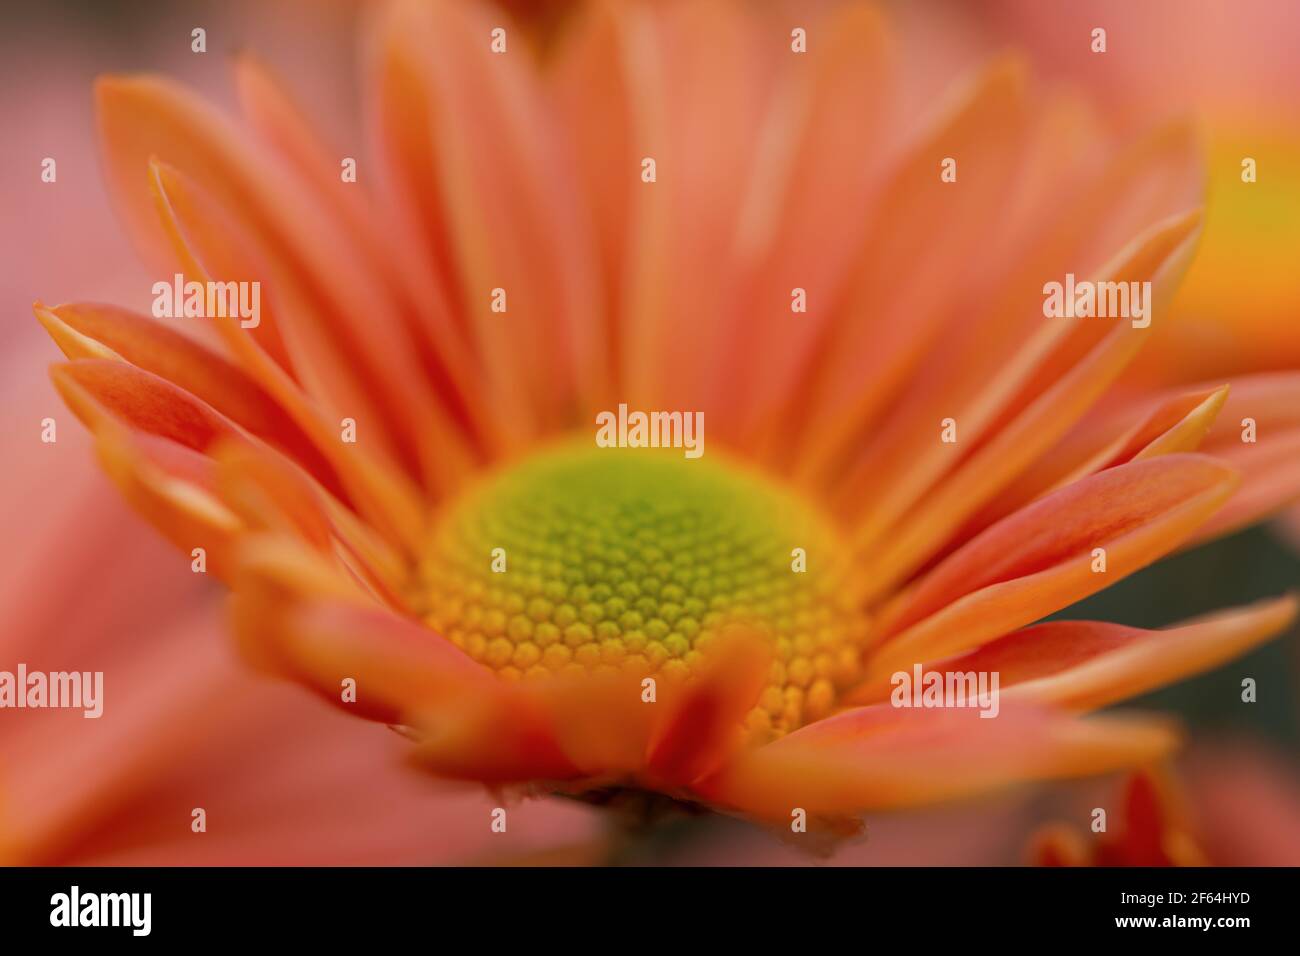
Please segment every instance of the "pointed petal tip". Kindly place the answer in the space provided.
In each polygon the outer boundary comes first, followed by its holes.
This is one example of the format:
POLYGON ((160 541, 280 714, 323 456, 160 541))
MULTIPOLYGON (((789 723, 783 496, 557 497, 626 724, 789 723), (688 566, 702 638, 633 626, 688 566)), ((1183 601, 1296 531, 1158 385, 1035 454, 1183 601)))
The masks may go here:
POLYGON ((57 329, 63 325, 56 315, 55 310, 45 305, 39 298, 32 305, 33 314, 50 335, 57 340, 57 329))
POLYGON ((92 83, 92 93, 96 116, 102 126, 108 116, 118 109, 127 110, 134 108, 133 101, 139 97, 174 85, 173 81, 160 74, 145 72, 131 73, 106 73, 98 75, 92 83))
POLYGON ((35 316, 56 345, 68 360, 95 359, 122 360, 120 356, 114 349, 79 330, 70 318, 75 307, 66 304, 50 308, 38 302, 34 307, 35 316))
POLYGON ((147 71, 137 71, 135 72, 110 72, 98 74, 92 82, 93 91, 97 98, 110 97, 128 94, 142 89, 170 85, 175 82, 163 74, 147 71))
POLYGON ((1265 598, 1241 607, 1221 609, 1185 622, 1177 626, 1186 626, 1248 618, 1254 622, 1255 629, 1261 632, 1265 631, 1275 634, 1289 627, 1295 620, 1300 609, 1300 590, 1289 590, 1279 595, 1265 598))

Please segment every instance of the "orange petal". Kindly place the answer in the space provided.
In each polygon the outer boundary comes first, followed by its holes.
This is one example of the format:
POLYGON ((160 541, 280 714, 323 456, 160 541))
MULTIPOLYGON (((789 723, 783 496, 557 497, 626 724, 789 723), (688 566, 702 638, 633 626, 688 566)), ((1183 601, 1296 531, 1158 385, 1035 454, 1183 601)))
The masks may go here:
POLYGON ((765 644, 736 638, 714 653, 702 672, 684 683, 658 679, 653 701, 645 700, 644 674, 626 671, 547 677, 508 684, 497 682, 494 694, 479 693, 448 708, 420 714, 413 722, 422 738, 419 762, 441 774, 504 782, 523 782, 540 777, 558 781, 580 779, 582 788, 636 784, 645 787, 675 789, 712 770, 740 743, 741 718, 756 700, 771 664, 765 644))
POLYGON ((643 700, 643 674, 623 671, 616 674, 595 674, 530 681, 522 689, 534 703, 534 712, 545 714, 545 725, 550 727, 557 745, 578 773, 585 777, 624 780, 642 773, 646 764, 648 746, 655 723, 665 705, 662 695, 655 704, 643 700))
POLYGON ((246 657, 259 668, 303 683, 333 705, 360 716, 410 727, 421 745, 413 758, 443 776, 499 783, 571 777, 580 772, 559 748, 549 715, 541 702, 491 674, 429 628, 375 604, 334 567, 300 545, 283 538, 266 537, 246 542, 240 550, 241 574, 231 600, 235 630, 246 657), (355 680, 356 701, 344 700, 344 680, 355 680))
POLYGON ((248 361, 248 342, 264 345, 256 335, 263 325, 274 326, 286 357, 280 364, 333 421, 346 416, 367 424, 368 446, 383 454, 395 467, 407 467, 397 436, 374 391, 364 382, 364 372, 347 345, 320 315, 308 284, 266 247, 266 239, 214 201, 213 195, 170 164, 155 160, 150 163, 148 180, 167 203, 160 213, 164 232, 172 238, 186 278, 201 278, 188 266, 191 255, 203 274, 217 278, 256 281, 263 287, 261 325, 249 331, 231 321, 216 321, 217 330, 240 361, 256 375, 257 365, 248 361))
MULTIPOLYGON (((981 505, 1048 449, 1096 402, 1146 341, 1146 328, 1134 328, 1128 319, 1064 319, 1066 326, 1118 322, 1098 343, 1031 400, 906 514, 884 542, 876 538, 883 523, 872 508, 869 522, 854 535, 855 546, 861 549, 873 548, 873 556, 863 573, 860 597, 867 599, 889 591, 923 564, 926 558, 981 505)), ((1163 223, 1138 239, 1102 274, 1108 282, 1152 281, 1149 315, 1161 314, 1190 258, 1199 232, 1199 213, 1190 213, 1163 223)), ((1054 319, 1044 319, 1044 339, 1065 335, 1054 319)), ((930 442, 941 445, 933 427, 930 442)), ((968 423, 958 416, 958 428, 968 423)), ((943 456, 942 448, 931 455, 943 456)))
POLYGON ((211 460, 169 439, 108 426, 96 431, 96 453, 105 472, 119 489, 128 503, 187 556, 200 547, 205 552, 207 569, 223 580, 229 581, 233 572, 233 550, 245 528, 240 519, 217 494, 211 460))
POLYGON ((608 406, 617 402, 622 331, 619 315, 625 284, 626 247, 631 240, 629 217, 634 195, 630 188, 629 171, 637 169, 640 158, 634 154, 634 104, 624 63, 626 22, 641 15, 635 8, 620 4, 587 4, 573 11, 569 25, 560 33, 547 75, 557 106, 557 118, 571 146, 572 160, 592 215, 597 251, 604 280, 601 302, 603 353, 597 360, 604 369, 603 380, 592 383, 591 392, 608 406))
POLYGON ((953 538, 957 542, 967 540, 988 526, 1043 495, 1096 472, 1131 461, 1165 454, 1196 451, 1224 405, 1229 391, 1228 385, 1215 385, 1158 396, 1134 410, 1126 403, 1122 408, 1089 415, 1070 433, 1024 472, 972 518, 953 538))
POLYGON ((932 669, 948 672, 997 672, 1002 699, 1031 699, 1073 710, 1094 710, 1212 669, 1237 657, 1286 629, 1296 617, 1297 597, 1287 596, 1225 611, 1160 630, 1144 630, 1104 622, 1082 621, 1053 621, 1016 632, 962 656, 929 665, 932 669))
POLYGON ((481 403, 475 401, 474 363, 463 337, 452 320, 447 294, 414 245, 380 224, 391 224, 390 209, 383 209, 384 216, 376 216, 377 201, 365 184, 373 177, 360 176, 357 182, 342 182, 336 151, 321 142, 310 122, 267 66, 250 54, 241 54, 235 61, 236 82, 244 112, 264 139, 303 177, 311 183, 314 193, 333 208, 335 215, 357 239, 357 251, 386 282, 403 307, 398 318, 411 318, 413 338, 428 351, 421 350, 422 363, 441 390, 451 394, 453 404, 471 420, 473 430, 490 432, 494 426, 481 412, 481 403))
POLYGON ((528 693, 493 692, 476 696, 463 696, 444 712, 419 718, 415 723, 420 739, 412 761, 438 775, 452 779, 466 779, 491 785, 512 784, 534 784, 540 781, 559 782, 585 776, 583 772, 562 749, 549 712, 528 693))
MULTIPOLYGON (((930 355, 891 406, 888 418, 852 434, 856 444, 845 450, 852 462, 831 468, 827 476, 841 492, 839 506, 864 522, 858 534, 863 548, 885 538, 899 520, 980 443, 1003 428, 1067 373, 1114 329, 1113 321, 1049 321, 1042 316, 1044 277, 1121 275, 1136 280, 1154 279, 1166 256, 1179 250, 1199 179, 1194 141, 1185 129, 1171 128, 1117 161, 1097 178, 1090 167, 1076 168, 1068 156, 1057 160, 1074 173, 1059 188, 1080 198, 1045 234, 1031 233, 1007 262, 997 293, 986 300, 964 301, 943 330, 945 348, 930 355), (943 444, 935 439, 941 421, 949 416, 959 422, 959 444, 943 444), (1077 191, 1078 178, 1089 184, 1077 191)), ((988 266, 984 265, 973 282, 987 282, 988 266)))
POLYGON ((1220 451, 1217 456, 1239 470, 1243 476, 1242 486, 1224 508, 1199 529, 1192 543, 1197 544, 1240 529, 1268 517, 1300 499, 1300 428, 1273 437, 1271 441, 1228 453, 1220 451))
POLYGON ((739 743, 743 717, 755 704, 769 675, 772 655, 765 643, 757 640, 737 640, 697 676, 667 697, 668 714, 656 732, 648 753, 648 771, 652 778, 671 786, 682 786, 714 770, 739 743))
POLYGON ((231 599, 232 620, 244 655, 259 668, 296 679, 335 705, 370 719, 398 722, 477 687, 491 675, 434 632, 381 606, 342 568, 298 542, 282 536, 264 535, 243 540, 239 554, 239 573, 231 599), (356 702, 344 701, 341 680, 350 677, 356 680, 356 702))
MULTIPOLYGON (((778 85, 758 140, 733 227, 734 278, 711 340, 701 341, 715 369, 716 394, 707 408, 710 419, 719 407, 719 434, 755 434, 785 408, 800 373, 837 309, 854 274, 880 268, 879 256, 910 255, 899 246, 872 244, 865 235, 871 215, 842 216, 843 209, 870 210, 887 194, 885 174, 896 150, 891 135, 896 104, 896 54, 880 10, 865 4, 835 5, 808 31, 824 38, 793 61, 778 85), (812 304, 808 312, 793 318, 790 308, 794 288, 804 288, 812 304), (854 123, 842 122, 851 111, 854 123)), ((860 319, 869 319, 870 310, 857 300, 847 307, 860 319)))
POLYGON ((1300 498, 1300 371, 1246 376, 1235 380, 1223 413, 1206 439, 1203 450, 1227 462, 1243 474, 1242 486, 1225 507, 1200 529, 1195 538, 1196 543, 1242 528, 1279 510, 1300 498), (1249 421, 1254 423, 1255 442, 1245 442, 1249 421))
POLYGON ((130 428, 172 440, 196 451, 205 452, 222 440, 237 442, 246 440, 229 419, 181 388, 151 373, 119 361, 100 359, 90 359, 51 366, 51 375, 57 388, 74 412, 94 431, 102 424, 105 416, 111 416, 130 428))
POLYGON ((904 665, 941 658, 976 646, 1080 600, 1159 558, 1183 541, 1222 504, 1240 481, 1235 471, 1203 455, 1170 455, 1131 463, 1093 475, 1048 496, 996 524, 950 556, 886 608, 879 623, 884 639, 870 665, 874 678, 904 665), (1093 572, 1094 549, 1105 549, 1105 572, 1093 572))
MULTIPOLYGON (((143 224, 156 236, 156 224, 147 222, 153 207, 151 166, 158 166, 157 157, 191 184, 191 194, 205 196, 205 214, 185 221, 200 258, 213 270, 213 249, 230 249, 229 240, 213 233, 235 228, 255 252, 256 263, 269 272, 270 296, 286 305, 277 312, 287 348, 312 348, 316 361, 326 365, 325 351, 333 349, 337 360, 329 365, 337 388, 357 373, 368 388, 345 391, 361 405, 371 402, 380 410, 369 425, 377 434, 391 434, 395 452, 406 467, 421 469, 439 463, 428 422, 440 420, 440 408, 418 363, 403 321, 391 320, 402 313, 383 280, 367 267, 367 257, 355 248, 356 239, 274 155, 266 154, 225 116, 182 88, 155 77, 105 77, 96 84, 97 105, 109 179, 132 227, 143 224), (290 323, 309 322, 312 329, 289 340, 290 323)), ((223 278, 252 281, 258 276, 236 275, 223 278)), ((450 442, 454 431, 437 437, 450 442)))
MULTIPOLYGON (((330 549, 335 538, 352 548, 356 559, 369 573, 365 579, 390 599, 403 571, 390 550, 348 518, 344 506, 336 504, 326 513, 328 494, 286 460, 244 436, 230 421, 196 397, 145 370, 114 359, 89 359, 54 367, 54 381, 72 409, 102 438, 112 432, 101 444, 101 455, 136 503, 186 551, 196 546, 188 513, 179 539, 170 527, 169 510, 197 511, 221 527, 224 534, 259 528, 292 529, 319 549, 330 549), (130 463, 133 456, 125 436, 116 434, 123 426, 154 438, 152 443, 133 442, 137 454, 149 452, 154 466, 167 470, 167 483, 155 489, 146 508, 143 486, 149 484, 130 463), (208 457, 189 460, 166 448, 172 443, 208 457), (224 480, 219 481, 213 457, 227 461, 224 480), (248 467, 233 476, 230 462, 248 467)), ((229 568, 224 560, 218 563, 217 572, 224 577, 229 568)))
POLYGON ((407 562, 366 524, 290 464, 267 450, 251 445, 220 445, 214 453, 218 488, 225 504, 239 515, 249 530, 294 534, 324 554, 336 556, 353 566, 361 579, 389 606, 404 607, 400 589, 408 571, 407 562))
MULTIPOLYGON (((296 382, 234 323, 217 323, 228 344, 247 369, 312 440, 338 473, 351 499, 357 503, 358 511, 373 521, 392 540, 413 551, 419 547, 424 517, 419 493, 400 473, 360 445, 344 446, 319 409, 301 390, 296 382)), ((151 165, 149 181, 159 217, 187 276, 205 282, 210 278, 188 243, 178 209, 185 209, 193 198, 180 181, 155 162, 151 165)))
POLYGON ((852 710, 809 726, 767 746, 744 751, 720 771, 694 787, 707 799, 774 822, 789 822, 796 807, 807 811, 810 822, 856 815, 865 812, 972 796, 1012 783, 1102 773, 1160 758, 1175 746, 1179 737, 1168 724, 1154 720, 1115 717, 1082 719, 1029 706, 1003 707, 994 719, 980 719, 978 709, 911 710, 884 705, 852 710))
POLYGON ((334 529, 324 510, 322 496, 317 488, 287 462, 260 448, 230 444, 219 447, 213 452, 223 498, 229 507, 238 513, 253 532, 268 531, 291 532, 320 551, 328 551, 334 539, 334 529))
POLYGON ((619 316, 622 398, 634 407, 703 407, 715 388, 715 354, 729 344, 717 323, 699 323, 699 316, 717 316, 729 307, 734 271, 730 264, 748 176, 736 173, 751 168, 773 81, 780 75, 764 47, 772 35, 735 3, 631 5, 619 20, 619 42, 629 103, 631 152, 620 169, 628 195, 628 228, 619 316), (656 162, 656 182, 646 183, 640 178, 645 157, 656 162))
POLYGON ((939 331, 955 296, 954 274, 962 274, 978 256, 981 243, 987 242, 987 223, 1003 203, 1027 125, 1024 63, 1006 56, 990 64, 966 82, 958 101, 907 155, 890 178, 861 249, 861 259, 842 300, 816 306, 838 309, 834 320, 804 366, 792 400, 778 392, 767 394, 767 405, 778 400, 792 421, 782 423, 801 440, 799 455, 788 455, 788 442, 772 439, 773 446, 782 445, 782 462, 795 458, 798 478, 813 484, 840 470, 845 447, 908 378, 939 331), (964 157, 960 184, 940 183, 937 164, 943 156, 964 157))
POLYGON ((517 442, 536 436, 539 426, 554 426, 572 412, 601 351, 595 307, 599 301, 593 242, 574 203, 564 201, 578 190, 553 129, 544 120, 548 112, 522 46, 501 57, 479 40, 490 33, 494 21, 473 5, 400 3, 390 8, 379 42, 386 44, 382 69, 395 69, 402 82, 392 91, 413 94, 414 113, 400 117, 400 122, 412 126, 412 114, 429 132, 418 153, 433 154, 437 163, 419 173, 433 176, 440 260, 447 263, 454 307, 470 318, 469 328, 498 424, 517 442), (492 311, 493 289, 506 291, 506 312, 492 311), (426 56, 431 47, 442 51, 438 57, 426 56))
MULTIPOLYGON (((381 336, 362 345, 356 340, 367 332, 331 319, 339 307, 326 300, 284 251, 277 250, 256 224, 246 222, 215 201, 212 194, 173 166, 155 160, 150 163, 148 181, 156 199, 164 233, 172 239, 175 252, 188 277, 205 279, 208 274, 260 282, 264 289, 263 321, 274 326, 288 361, 280 363, 334 422, 346 416, 365 424, 366 446, 394 467, 423 478, 432 491, 454 488, 467 454, 464 437, 450 419, 452 414, 426 394, 423 373, 412 366, 413 346, 399 336, 381 336), (396 358, 390 368, 376 352, 388 348, 396 358)), ((271 391, 276 383, 266 381, 263 357, 255 350, 263 341, 237 322, 215 320, 217 329, 236 356, 271 391)), ((365 303, 367 313, 388 316, 378 327, 401 329, 401 314, 395 305, 378 300, 365 303)))
POLYGON ((297 461, 335 495, 344 496, 336 474, 306 436, 275 401, 239 367, 158 322, 114 306, 87 304, 63 305, 50 309, 38 303, 34 309, 38 318, 70 359, 98 358, 119 359, 162 378, 183 389, 250 432, 261 437, 297 461))
POLYGON ((296 661, 298 676, 305 677, 335 703, 339 702, 343 678, 356 680, 358 713, 392 722, 408 722, 414 714, 433 714, 465 695, 491 694, 493 676, 445 639, 421 625, 377 608, 365 608, 339 602, 320 601, 307 603, 285 620, 285 633, 276 636, 279 650, 296 661))
MULTIPOLYGON (((1134 424, 1122 429, 1116 427, 1119 416, 1113 413, 1098 421, 1086 422, 1072 447, 1073 455, 1086 454, 1084 460, 1067 471, 1060 472, 1043 491, 1055 490, 1090 474, 1131 461, 1175 453, 1197 451, 1225 403, 1229 393, 1229 385, 1199 388, 1158 399, 1134 424)), ((1043 464, 1050 469, 1056 454, 1055 450, 1044 458, 1043 464)))

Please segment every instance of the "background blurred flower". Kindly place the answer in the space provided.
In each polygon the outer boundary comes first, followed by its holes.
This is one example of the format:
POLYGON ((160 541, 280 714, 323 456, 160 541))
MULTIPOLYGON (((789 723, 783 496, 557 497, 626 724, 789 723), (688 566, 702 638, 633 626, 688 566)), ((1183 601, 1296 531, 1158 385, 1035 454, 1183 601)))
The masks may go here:
POLYGON ((1207 862, 1192 833, 1172 782, 1152 770, 1132 775, 1127 779, 1119 806, 1095 808, 1090 816, 1094 826, 1105 828, 1090 833, 1065 825, 1055 825, 1043 831, 1036 840, 1032 851, 1035 862, 1047 866, 1198 866, 1207 862), (1105 813, 1105 818, 1097 814, 1098 809, 1105 813))
MULTIPOLYGON (((1117 128, 1133 128, 1175 111, 1195 118, 1207 141, 1209 181, 1206 237, 1171 308, 1171 318, 1135 364, 1132 381, 1185 382, 1258 370, 1300 369, 1300 274, 1293 251, 1300 247, 1300 70, 1292 41, 1300 30, 1300 7, 1284 0, 1242 3, 1231 0, 1155 0, 1138 4, 1107 0, 1081 5, 1036 3, 1031 0, 994 0, 982 9, 992 16, 974 17, 947 0, 932 0, 927 7, 934 20, 960 21, 989 47, 1010 43, 1028 52, 1039 71, 1088 91, 1103 116, 1117 128), (1081 41, 1096 26, 1106 27, 1112 40, 1102 65, 1081 41), (1256 183, 1242 183, 1242 160, 1254 158, 1259 172, 1256 183)), ((1287 536, 1300 550, 1300 507, 1281 517, 1287 536)))
POLYGON ((1294 38, 1300 31, 1300 6, 1276 0, 1151 0, 1141 3, 1101 0, 1084 4, 1002 0, 980 5, 980 17, 958 3, 928 3, 933 18, 963 20, 990 48, 1009 44, 1025 51, 1042 74, 1088 91, 1102 120, 1118 130, 1133 130, 1164 116, 1179 114, 1194 118, 1207 141, 1209 181, 1205 239, 1172 306, 1172 315, 1133 370, 1162 380, 1184 382, 1257 370, 1300 368, 1300 270, 1295 269, 1294 252, 1300 245, 1300 63, 1294 55, 1294 38), (1091 53, 1088 40, 1094 26, 1107 29, 1109 47, 1103 56, 1091 53), (1257 183, 1241 182, 1243 157, 1255 158, 1259 172, 1257 183))
POLYGON ((1074 819, 1087 821, 1088 825, 1055 822, 1041 829, 1030 847, 1030 860, 1042 866, 1300 866, 1300 779, 1293 768, 1258 744, 1240 740, 1202 743, 1181 761, 1178 774, 1150 770, 1130 776, 1120 791, 1103 798, 1095 787, 1087 788, 1099 796, 1094 807, 1085 807, 1079 799, 1069 801, 1074 819), (1106 830, 1098 833, 1092 829, 1098 807, 1107 811, 1106 830))

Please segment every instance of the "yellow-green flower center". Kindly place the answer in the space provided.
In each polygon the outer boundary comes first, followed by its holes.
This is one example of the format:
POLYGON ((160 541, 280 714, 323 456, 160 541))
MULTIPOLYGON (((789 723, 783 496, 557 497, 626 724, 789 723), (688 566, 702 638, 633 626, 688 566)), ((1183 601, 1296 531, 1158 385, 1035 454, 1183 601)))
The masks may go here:
POLYGON ((504 678, 543 677, 568 670, 623 668, 642 674, 686 678, 724 628, 739 622, 772 640, 774 661, 769 682, 748 722, 756 736, 784 733, 830 712, 840 692, 856 681, 867 622, 843 600, 844 551, 828 523, 800 497, 716 455, 689 461, 679 451, 605 448, 584 444, 550 449, 488 478, 452 502, 440 514, 414 590, 415 603, 429 625, 504 678))

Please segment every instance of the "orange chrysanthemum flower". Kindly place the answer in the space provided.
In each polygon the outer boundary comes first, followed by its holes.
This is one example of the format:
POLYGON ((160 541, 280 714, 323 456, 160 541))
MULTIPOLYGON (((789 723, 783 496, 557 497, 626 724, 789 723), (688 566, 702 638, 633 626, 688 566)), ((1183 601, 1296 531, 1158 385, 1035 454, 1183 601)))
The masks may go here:
POLYGON ((60 393, 96 435, 103 463, 131 501, 190 556, 197 547, 232 588, 235 628, 250 658, 353 712, 406 729, 418 760, 438 775, 599 800, 635 791, 770 821, 847 829, 865 811, 975 793, 1012 781, 1106 771, 1163 756, 1177 740, 1163 720, 1087 713, 1227 660, 1287 626, 1296 608, 1287 596, 1157 633, 1097 622, 1034 623, 1189 542, 1248 522, 1296 495, 1300 376, 1280 375, 1108 404, 1102 400, 1148 336, 1128 320, 1044 318, 1042 284, 1067 275, 1152 284, 1156 320, 1194 250, 1202 179, 1193 138, 1179 126, 1117 148, 1076 100, 1031 93, 1016 61, 995 61, 944 105, 919 111, 883 20, 870 6, 838 6, 806 27, 806 53, 784 15, 722 3, 593 5, 565 23, 539 61, 500 17, 471 3, 397 3, 379 13, 365 54, 374 152, 326 147, 264 67, 245 57, 236 66, 244 127, 160 78, 105 78, 96 90, 108 176, 127 224, 167 278, 262 283, 260 321, 183 319, 215 337, 207 343, 124 309, 85 304, 35 310, 70 361, 53 370, 60 393), (703 415, 709 442, 698 460, 677 449, 601 448, 596 423, 619 408, 703 415), (892 706, 893 675, 914 669, 1000 674, 998 712, 892 706), (1240 442, 1243 417, 1256 422, 1258 441, 1240 442))

